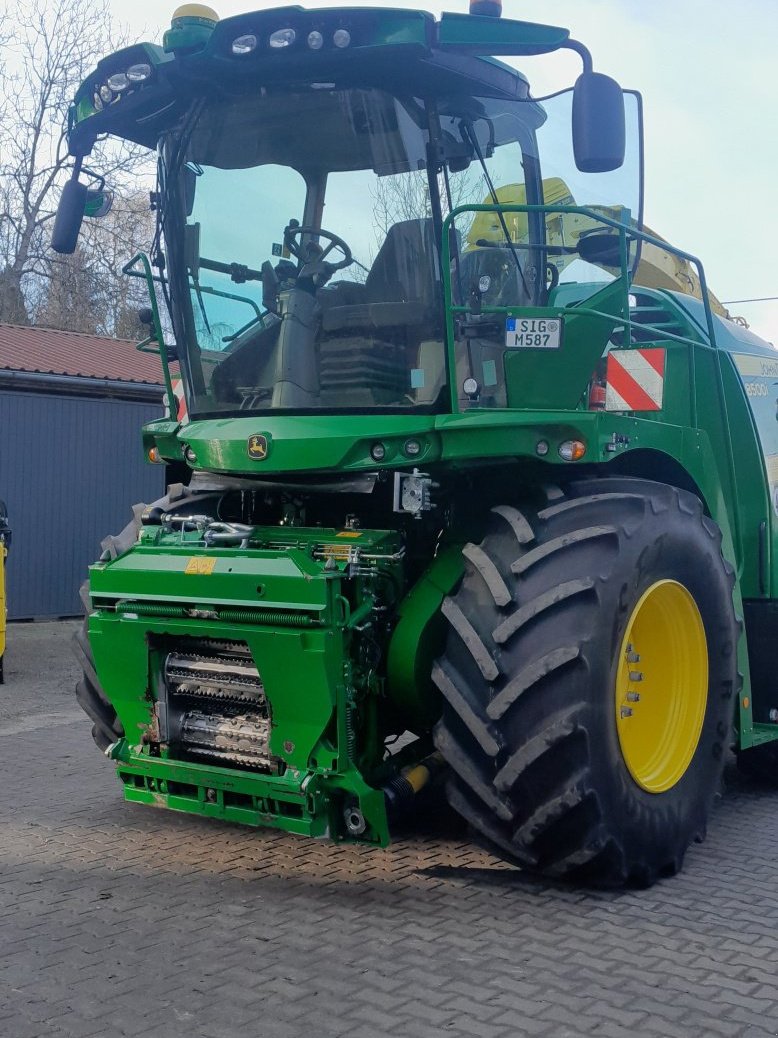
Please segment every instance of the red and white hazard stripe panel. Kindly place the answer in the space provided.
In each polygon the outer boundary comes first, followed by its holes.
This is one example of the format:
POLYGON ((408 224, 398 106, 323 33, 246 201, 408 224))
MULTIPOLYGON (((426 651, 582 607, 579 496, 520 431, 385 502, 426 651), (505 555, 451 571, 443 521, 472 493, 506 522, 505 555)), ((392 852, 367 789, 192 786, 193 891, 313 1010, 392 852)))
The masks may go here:
POLYGON ((177 412, 175 418, 179 423, 184 424, 189 421, 183 386, 183 382, 181 378, 173 377, 171 382, 176 403, 177 412))
POLYGON ((660 411, 663 405, 664 376, 666 351, 662 347, 630 350, 612 350, 607 356, 605 411, 660 411))

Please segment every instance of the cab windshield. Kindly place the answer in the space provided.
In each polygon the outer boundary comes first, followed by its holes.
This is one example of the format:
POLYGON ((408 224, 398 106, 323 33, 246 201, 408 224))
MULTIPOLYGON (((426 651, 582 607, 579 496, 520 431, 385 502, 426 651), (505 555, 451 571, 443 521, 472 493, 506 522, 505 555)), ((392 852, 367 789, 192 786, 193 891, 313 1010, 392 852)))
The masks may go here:
POLYGON ((482 405, 504 406, 504 328, 481 334, 480 352, 467 332, 456 332, 454 372, 446 366, 444 282, 455 305, 466 306, 479 284, 484 308, 550 306, 567 281, 583 285, 576 299, 616 276, 613 270, 579 258, 576 242, 591 230, 592 220, 572 214, 480 211, 478 205, 590 205, 619 220, 639 220, 640 172, 638 121, 628 118, 628 155, 623 169, 605 176, 577 173, 572 155, 570 93, 539 102, 467 95, 434 101, 395 96, 378 89, 340 89, 323 82, 296 90, 269 90, 199 106, 162 146, 163 216, 172 317, 192 416, 277 412, 439 412, 449 409, 451 377, 459 387, 470 374, 490 390, 482 395, 482 405), (442 249, 443 226, 450 226, 447 251, 442 249), (440 269, 444 252, 451 256, 448 270, 440 269), (453 208, 459 215, 444 224, 453 208))
POLYGON ((442 220, 451 206, 490 200, 488 178, 477 152, 500 182, 524 183, 524 167, 533 152, 535 105, 471 98, 434 109, 417 98, 400 99, 378 90, 337 90, 322 83, 306 92, 269 94, 209 105, 163 151, 171 173, 165 220, 173 317, 189 384, 191 414, 319 410, 345 412, 441 410, 445 397, 444 311, 440 240, 442 220))

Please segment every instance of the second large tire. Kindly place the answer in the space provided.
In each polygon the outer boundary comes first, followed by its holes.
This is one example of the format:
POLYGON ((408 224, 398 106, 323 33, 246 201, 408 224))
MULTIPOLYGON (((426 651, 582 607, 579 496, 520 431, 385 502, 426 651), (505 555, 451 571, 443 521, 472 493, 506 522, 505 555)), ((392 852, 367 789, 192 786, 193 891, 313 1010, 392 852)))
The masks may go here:
POLYGON ((484 541, 464 547, 465 575, 459 590, 442 605, 450 627, 445 651, 432 675, 443 696, 443 716, 436 729, 436 743, 452 770, 449 794, 451 805, 502 852, 531 871, 599 885, 647 885, 680 869, 689 842, 704 838, 709 811, 720 782, 725 749, 730 738, 734 696, 739 687, 736 647, 739 631, 732 596, 734 573, 722 555, 720 532, 693 495, 663 484, 631 479, 599 479, 551 489, 546 500, 494 508, 484 541), (625 682, 643 678, 641 667, 662 677, 645 685, 660 697, 657 710, 645 692, 643 712, 625 682), (628 634, 635 626, 650 651, 641 663, 628 634))

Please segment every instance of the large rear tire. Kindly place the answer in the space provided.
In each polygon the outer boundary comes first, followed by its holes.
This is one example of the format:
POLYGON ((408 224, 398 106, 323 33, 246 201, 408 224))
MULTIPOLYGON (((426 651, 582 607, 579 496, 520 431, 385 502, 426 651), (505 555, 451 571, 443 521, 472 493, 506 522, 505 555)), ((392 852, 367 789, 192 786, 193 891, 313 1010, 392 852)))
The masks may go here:
POLYGON ((465 575, 458 591, 444 601, 443 612, 451 625, 446 647, 432 674, 445 702, 435 741, 453 771, 448 793, 452 806, 503 853, 532 871, 599 885, 649 884, 680 869, 689 842, 703 839, 712 802, 719 787, 739 678, 735 653, 739 630, 732 599, 734 573, 721 554, 721 534, 693 495, 662 484, 633 479, 599 479, 573 484, 564 492, 552 487, 545 503, 493 508, 489 530, 481 544, 465 546, 465 575))

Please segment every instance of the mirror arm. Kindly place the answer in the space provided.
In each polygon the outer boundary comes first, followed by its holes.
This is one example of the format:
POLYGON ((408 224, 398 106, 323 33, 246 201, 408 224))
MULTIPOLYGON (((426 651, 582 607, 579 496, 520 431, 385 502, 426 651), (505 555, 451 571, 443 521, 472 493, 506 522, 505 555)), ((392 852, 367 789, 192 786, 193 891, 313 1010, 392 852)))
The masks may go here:
POLYGON ((580 42, 573 39, 568 39, 560 45, 560 49, 569 49, 579 54, 582 60, 584 73, 588 74, 593 72, 593 60, 590 51, 580 42))
POLYGON ((101 191, 105 188, 105 177, 104 177, 93 170, 82 165, 82 160, 78 158, 77 162, 79 170, 84 173, 94 181, 96 182, 96 190, 101 191))

